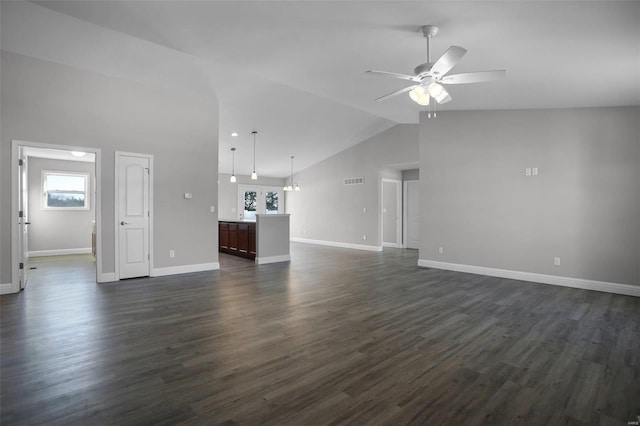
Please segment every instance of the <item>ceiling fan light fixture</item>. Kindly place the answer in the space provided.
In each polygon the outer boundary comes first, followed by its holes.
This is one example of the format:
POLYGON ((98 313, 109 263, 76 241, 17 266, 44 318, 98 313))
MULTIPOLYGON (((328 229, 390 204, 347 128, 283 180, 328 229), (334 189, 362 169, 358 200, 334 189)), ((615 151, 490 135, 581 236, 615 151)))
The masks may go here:
POLYGON ((428 87, 428 91, 431 97, 436 98, 436 99, 442 95, 443 91, 443 86, 435 82, 432 82, 428 87))
POLYGON ((441 90, 438 96, 435 96, 433 97, 437 103, 443 103, 447 102, 452 99, 451 98, 449 94, 445 89, 441 87, 441 90))
POLYGON ((409 92, 410 99, 411 98, 416 104, 421 97, 424 92, 421 86, 418 86, 409 92))
POLYGON ((417 87, 410 91, 409 94, 410 98, 415 102, 420 105, 425 106, 429 105, 430 100, 430 96, 425 91, 424 87, 420 86, 417 86, 417 87))

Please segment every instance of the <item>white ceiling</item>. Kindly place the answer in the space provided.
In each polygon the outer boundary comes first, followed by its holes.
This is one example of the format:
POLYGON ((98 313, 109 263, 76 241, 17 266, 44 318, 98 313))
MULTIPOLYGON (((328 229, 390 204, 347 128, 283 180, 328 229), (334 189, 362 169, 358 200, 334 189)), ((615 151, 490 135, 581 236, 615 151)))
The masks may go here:
POLYGON ((72 151, 66 150, 53 149, 36 147, 25 147, 22 154, 26 157, 33 157, 49 159, 95 163, 95 153, 85 153, 85 155, 81 157, 76 156, 72 154, 72 151))
POLYGON ((261 175, 285 177, 290 173, 290 155, 296 155, 296 169, 305 168, 398 123, 417 123, 419 109, 406 95, 375 103, 375 98, 404 86, 404 81, 363 74, 368 68, 408 74, 426 59, 426 42, 417 29, 424 24, 438 25, 441 31, 431 42, 432 60, 453 44, 469 50, 453 72, 499 69, 508 69, 506 81, 449 87, 453 99, 442 110, 510 109, 640 105, 640 2, 547 1, 452 1, 444 2, 418 1, 70 1, 47 0, 35 3, 2 1, 2 49, 149 84, 217 96, 220 103, 220 172, 230 172, 230 148, 236 145, 236 172, 250 174, 252 158, 252 130, 258 130, 257 170, 261 175), (237 139, 229 135, 234 131, 241 133, 237 139))

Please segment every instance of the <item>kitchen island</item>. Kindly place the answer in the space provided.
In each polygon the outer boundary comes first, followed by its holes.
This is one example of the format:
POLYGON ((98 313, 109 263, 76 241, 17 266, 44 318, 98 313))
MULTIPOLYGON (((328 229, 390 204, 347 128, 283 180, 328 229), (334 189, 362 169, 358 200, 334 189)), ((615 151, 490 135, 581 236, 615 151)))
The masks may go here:
POLYGON ((225 220, 219 220, 219 251, 225 253, 255 260, 259 264, 281 262, 290 260, 289 243, 289 214, 258 214, 255 221, 225 220))

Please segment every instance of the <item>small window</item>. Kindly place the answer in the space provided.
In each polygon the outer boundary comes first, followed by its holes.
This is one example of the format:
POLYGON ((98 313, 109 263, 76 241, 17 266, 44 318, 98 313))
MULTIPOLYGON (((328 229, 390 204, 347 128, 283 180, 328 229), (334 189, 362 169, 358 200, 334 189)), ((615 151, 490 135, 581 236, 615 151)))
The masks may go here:
POLYGON ((88 191, 89 177, 89 173, 81 173, 42 171, 43 205, 43 209, 78 210, 89 210, 89 195, 88 191))
POLYGON ((257 196, 257 191, 246 191, 244 194, 244 220, 256 220, 257 196))
POLYGON ((277 214, 278 212, 278 192, 267 191, 266 194, 266 214, 277 214))

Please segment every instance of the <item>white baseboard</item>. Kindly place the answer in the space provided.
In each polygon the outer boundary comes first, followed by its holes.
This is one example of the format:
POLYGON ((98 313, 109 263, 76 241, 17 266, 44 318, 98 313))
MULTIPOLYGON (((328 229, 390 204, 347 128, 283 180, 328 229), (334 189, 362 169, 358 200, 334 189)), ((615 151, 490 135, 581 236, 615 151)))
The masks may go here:
POLYGON ((115 272, 111 272, 113 273, 104 273, 100 274, 97 281, 98 283, 113 282, 117 281, 116 277, 115 272))
POLYGON ((33 257, 56 256, 64 255, 83 254, 91 254, 93 249, 89 248, 84 248, 62 249, 47 250, 29 251, 27 253, 27 257, 33 257))
POLYGON ((526 272, 459 264, 435 261, 423 259, 418 259, 418 266, 432 268, 490 276, 525 281, 561 286, 619 294, 640 297, 640 286, 583 279, 526 272))
POLYGON ((255 258, 255 263, 258 264, 264 264, 282 262, 290 261, 290 255, 280 255, 280 256, 258 257, 255 258))
POLYGON ((153 268, 151 272, 151 277, 155 277, 171 275, 189 273, 216 270, 220 269, 220 265, 219 262, 214 262, 210 263, 198 264, 175 266, 173 267, 153 268))
POLYGON ((15 293, 12 283, 2 283, 4 284, 0 284, 0 295, 9 294, 15 293))
POLYGON ((377 252, 382 251, 382 246, 375 246, 355 244, 339 242, 329 241, 293 237, 289 240, 296 242, 328 246, 353 249, 371 251, 375 251, 377 252))
POLYGON ((386 242, 383 242, 382 245, 384 247, 399 248, 403 248, 403 246, 402 244, 386 242))

